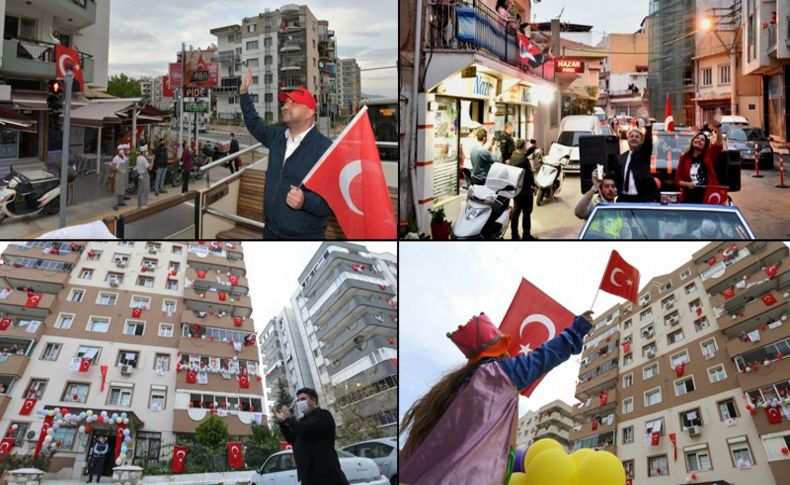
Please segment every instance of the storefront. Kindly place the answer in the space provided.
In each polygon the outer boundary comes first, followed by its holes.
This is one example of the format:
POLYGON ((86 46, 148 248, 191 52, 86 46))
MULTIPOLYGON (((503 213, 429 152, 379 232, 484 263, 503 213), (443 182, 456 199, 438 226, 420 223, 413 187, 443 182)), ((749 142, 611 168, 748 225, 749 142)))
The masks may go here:
POLYGON ((764 85, 766 116, 766 130, 769 135, 785 140, 790 139, 790 134, 788 131, 788 124, 787 97, 787 92, 790 91, 790 85, 787 81, 790 70, 790 66, 784 66, 784 72, 780 71, 774 74, 764 76, 764 85))
POLYGON ((535 137, 534 131, 534 115, 536 106, 531 95, 531 86, 518 83, 498 97, 498 102, 496 106, 495 129, 503 132, 506 122, 513 122, 513 135, 514 139, 523 139, 528 140, 535 137))

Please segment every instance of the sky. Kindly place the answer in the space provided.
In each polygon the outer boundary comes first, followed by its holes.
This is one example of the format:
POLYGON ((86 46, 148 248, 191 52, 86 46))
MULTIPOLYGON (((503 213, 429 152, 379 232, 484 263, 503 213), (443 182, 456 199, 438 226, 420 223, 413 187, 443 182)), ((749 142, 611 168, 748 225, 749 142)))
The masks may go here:
POLYGON ((638 30, 643 19, 649 12, 648 0, 634 0, 630 1, 616 0, 599 0, 593 4, 596 6, 592 9, 590 0, 544 0, 539 3, 533 3, 532 13, 533 21, 546 22, 558 16, 562 12, 560 21, 593 26, 593 44, 597 44, 604 33, 632 33, 638 30))
MULTIPOLYGON (((640 271, 641 288, 652 278, 669 273, 688 261, 693 253, 703 247, 706 243, 666 242, 643 242, 627 243, 591 242, 479 243, 401 242, 399 266, 399 371, 399 421, 413 403, 434 385, 442 375, 463 365, 465 360, 460 350, 446 337, 446 333, 467 322, 470 317, 484 311, 498 327, 523 276, 577 316, 590 308, 612 249, 617 249, 621 256, 640 271)), ((558 399, 573 405, 580 356, 576 355, 550 372, 529 399, 520 397, 519 415, 558 399)), ((601 291, 593 308, 595 318, 624 300, 601 291)))
POLYGON ((205 47, 218 41, 209 31, 213 28, 241 23, 243 17, 252 17, 268 9, 275 10, 289 3, 300 5, 307 4, 318 20, 328 20, 330 29, 336 32, 337 57, 342 58, 356 58, 361 69, 392 66, 393 69, 362 72, 362 93, 396 97, 397 30, 398 18, 395 0, 375 1, 375 8, 370 8, 371 3, 363 0, 313 0, 308 3, 303 2, 238 0, 207 0, 198 2, 191 0, 115 0, 111 3, 109 75, 124 73, 133 77, 165 75, 169 62, 174 62, 183 42, 188 46, 205 47))

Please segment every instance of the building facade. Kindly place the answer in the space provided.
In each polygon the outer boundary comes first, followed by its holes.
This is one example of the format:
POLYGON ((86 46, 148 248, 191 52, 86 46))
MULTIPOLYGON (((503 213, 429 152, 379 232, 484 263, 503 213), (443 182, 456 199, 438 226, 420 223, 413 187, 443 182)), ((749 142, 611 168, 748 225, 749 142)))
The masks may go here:
POLYGON ((574 424, 572 417, 572 407, 563 401, 555 400, 534 411, 529 411, 519 419, 516 443, 517 448, 528 448, 531 444, 540 439, 547 438, 553 439, 561 444, 566 452, 570 451, 569 433, 574 424))
POLYGON ((604 109, 608 116, 615 116, 619 115, 634 116, 645 101, 648 73, 648 39, 649 21, 646 17, 638 30, 631 34, 612 33, 605 36, 597 46, 606 49, 607 57, 602 62, 600 77, 598 106, 604 109))
POLYGON ((785 403, 790 386, 790 369, 782 359, 783 351, 790 351, 790 329, 784 324, 788 313, 790 278, 789 248, 784 243, 758 241, 747 243, 711 243, 692 255, 688 262, 668 274, 654 278, 641 289, 637 305, 626 303, 607 309, 586 338, 576 395, 580 402, 577 418, 583 425, 570 434, 574 449, 593 447, 617 453, 635 483, 735 482, 780 483, 790 470, 790 462, 782 451, 790 442, 790 409, 785 403))
POLYGON ((355 58, 339 59, 338 62, 339 67, 338 72, 339 100, 339 109, 341 114, 348 115, 354 115, 356 108, 360 105, 361 95, 361 72, 355 58))
MULTIPOLYGON (((243 254, 240 243, 89 242, 57 243, 38 241, 9 245, 2 257, 1 275, 5 298, 0 298, 0 311, 10 326, 0 339, 4 354, 0 358, 0 427, 6 436, 15 437, 14 453, 30 454, 42 431, 42 420, 37 411, 66 408, 72 413, 125 413, 130 421, 129 462, 136 464, 159 459, 160 448, 180 434, 193 434, 196 426, 212 412, 224 419, 232 435, 249 435, 251 423, 267 421, 263 411, 263 390, 243 254), (31 399, 34 412, 24 406, 31 399)), ((61 444, 50 471, 60 478, 79 478, 91 444, 97 436, 107 436, 113 450, 117 436, 107 423, 93 423, 90 432, 80 432, 78 426, 65 423, 52 435, 61 444)), ((106 460, 110 469, 115 460, 106 460)))

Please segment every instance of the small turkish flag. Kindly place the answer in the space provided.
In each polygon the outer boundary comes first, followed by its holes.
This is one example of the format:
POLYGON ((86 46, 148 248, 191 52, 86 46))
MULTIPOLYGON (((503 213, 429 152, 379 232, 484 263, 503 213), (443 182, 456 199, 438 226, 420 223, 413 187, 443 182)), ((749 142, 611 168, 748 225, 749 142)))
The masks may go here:
POLYGON ((58 43, 55 48, 56 62, 56 75, 58 79, 66 79, 66 65, 71 63, 75 82, 73 88, 73 92, 82 91, 84 87, 84 82, 79 53, 77 50, 68 48, 58 43))
POLYGON ((30 415, 30 414, 34 407, 38 399, 34 398, 29 398, 24 401, 22 408, 20 410, 19 414, 23 416, 25 416, 30 415))
POLYGON ((238 277, 233 275, 232 274, 229 278, 229 279, 231 286, 236 286, 238 283, 238 277))
POLYGON ((733 243, 723 250, 722 249, 722 254, 724 261, 727 261, 737 254, 738 250, 737 245, 733 243))
POLYGON ((244 461, 242 448, 242 444, 239 442, 227 442, 228 454, 228 463, 230 468, 242 468, 244 465, 244 461))
POLYGON ((600 289, 607 292, 624 298, 636 304, 639 285, 639 271, 624 260, 617 251, 613 250, 600 284, 600 289))
POLYGON ((5 331, 12 323, 12 319, 8 317, 3 317, 5 318, 0 319, 0 330, 5 331))
POLYGON ((42 293, 30 292, 27 299, 25 306, 28 307, 38 307, 39 304, 42 297, 42 293))
POLYGON ((90 368, 91 362, 91 360, 87 358, 82 358, 80 363, 79 372, 84 373, 88 372, 90 368))
POLYGON ((247 376, 245 375, 240 375, 239 380, 240 384, 240 388, 244 389, 248 389, 249 387, 249 381, 247 376))
MULTIPOLYGON (((515 356, 519 354, 526 355, 557 335, 572 324, 574 315, 568 310, 525 279, 522 279, 518 289, 499 327, 502 333, 512 336, 511 344, 508 350, 511 356, 515 356)), ((528 398, 544 376, 540 377, 527 388, 520 392, 528 398)))
POLYGON ((396 224, 391 201, 378 150, 366 107, 364 107, 354 118, 344 131, 314 166, 302 182, 304 186, 320 195, 332 209, 347 239, 394 239, 396 235, 396 224))
POLYGON ((598 419, 596 418, 595 417, 592 421, 592 430, 595 431, 598 429, 598 419))
POLYGON ((11 437, 5 437, 0 442, 0 457, 10 452, 14 445, 15 438, 11 437))
POLYGON ((764 302, 766 306, 770 306, 776 303, 777 299, 774 297, 772 293, 768 293, 761 298, 763 302, 764 302))
POLYGON ((782 424, 782 417, 780 409, 777 406, 776 408, 772 407, 767 407, 765 410, 767 418, 769 424, 782 424))
POLYGON ((173 452, 173 456, 171 469, 173 473, 183 473, 184 470, 185 458, 188 451, 188 447, 184 446, 174 445, 173 452))
POLYGON ((607 391, 603 391, 599 394, 599 398, 600 406, 602 406, 606 405, 608 398, 608 393, 607 391))
POLYGON ((199 270, 197 273, 197 277, 200 279, 204 279, 206 274, 206 271, 204 270, 199 270))
POLYGON ((660 433, 658 432, 653 432, 651 436, 651 446, 655 447, 659 446, 660 440, 660 433))
POLYGON ((680 363, 675 369, 676 378, 677 377, 682 377, 684 374, 685 363, 680 363))
POLYGON ((720 186, 708 185, 705 190, 703 198, 703 203, 707 204, 718 205, 726 205, 727 201, 728 187, 726 186, 720 186))
POLYGON ((171 83, 171 79, 169 75, 165 75, 162 79, 163 92, 162 95, 164 97, 169 97, 173 98, 175 95, 174 89, 171 83))
POLYGON ((777 272, 780 262, 777 262, 765 268, 765 271, 769 278, 774 278, 777 274, 777 272))
POLYGON ((697 316, 702 316, 703 311, 702 307, 697 307, 696 312, 697 316))
POLYGON ((672 110, 670 98, 668 92, 666 96, 665 113, 665 131, 670 132, 674 132, 674 122, 672 114, 672 110))
POLYGON ((286 441, 281 441, 280 443, 282 452, 283 451, 287 450, 291 450, 292 449, 292 445, 286 441))
POLYGON ((627 342, 623 343, 624 352, 627 353, 629 353, 631 349, 631 344, 627 342))
POLYGON ((712 265, 716 263, 716 257, 714 256, 707 260, 707 264, 712 266, 712 265))
POLYGON ((141 316, 142 309, 140 308, 133 308, 132 313, 133 318, 140 318, 141 316))
POLYGON ((189 370, 186 374, 186 382, 190 384, 195 384, 196 382, 196 372, 192 370, 189 370))
POLYGON ((219 300, 221 301, 225 301, 226 299, 226 293, 222 292, 219 292, 218 295, 219 300))
POLYGON ((722 295, 724 296, 725 300, 732 298, 734 295, 734 286, 733 288, 732 286, 722 291, 722 295))

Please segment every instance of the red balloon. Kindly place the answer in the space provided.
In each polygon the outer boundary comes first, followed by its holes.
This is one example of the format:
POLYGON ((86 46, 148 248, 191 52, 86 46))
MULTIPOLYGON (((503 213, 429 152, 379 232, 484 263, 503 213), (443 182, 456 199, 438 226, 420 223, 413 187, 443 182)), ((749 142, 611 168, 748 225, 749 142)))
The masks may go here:
POLYGON ((101 416, 100 416, 97 418, 97 422, 100 423, 104 422, 103 421, 103 417, 101 416))
POLYGON ((85 432, 87 433, 92 431, 92 427, 90 425, 86 425, 85 428, 85 432))

